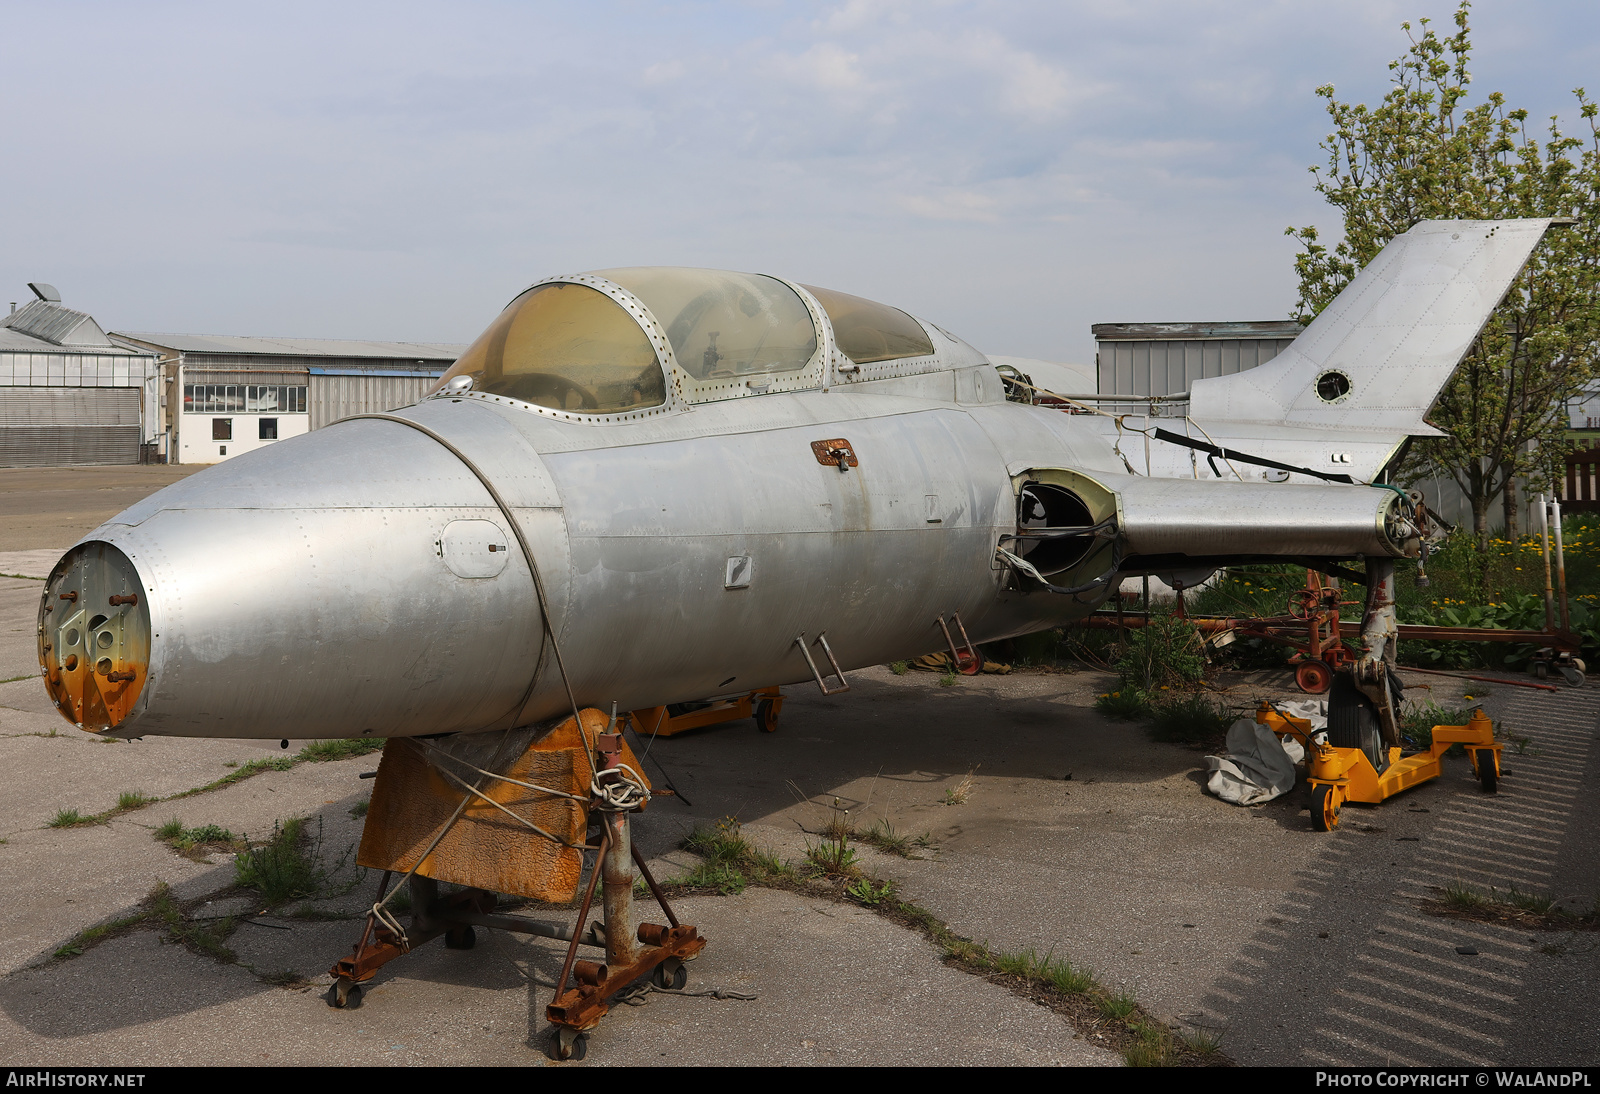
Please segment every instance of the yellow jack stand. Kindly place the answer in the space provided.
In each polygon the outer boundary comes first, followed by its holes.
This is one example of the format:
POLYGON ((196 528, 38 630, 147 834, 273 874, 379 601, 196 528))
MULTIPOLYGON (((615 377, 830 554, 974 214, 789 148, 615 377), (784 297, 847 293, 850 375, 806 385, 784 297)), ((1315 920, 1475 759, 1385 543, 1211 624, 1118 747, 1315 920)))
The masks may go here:
POLYGON ((630 715, 639 734, 668 737, 693 729, 752 716, 764 732, 775 732, 783 701, 778 687, 768 687, 735 698, 715 701, 705 707, 674 716, 663 706, 632 711, 630 715))
POLYGON ((1474 711, 1466 726, 1433 726, 1430 750, 1402 758, 1400 748, 1390 748, 1388 768, 1380 775, 1362 749, 1332 746, 1313 739, 1310 721, 1281 713, 1263 701, 1257 711, 1255 720, 1280 736, 1293 736, 1305 745, 1312 796, 1311 816, 1316 831, 1330 831, 1337 827, 1339 810, 1347 800, 1376 805, 1401 791, 1441 775, 1441 757, 1454 744, 1462 744, 1468 752, 1474 772, 1485 792, 1496 793, 1502 746, 1493 740, 1493 724, 1481 709, 1474 711))

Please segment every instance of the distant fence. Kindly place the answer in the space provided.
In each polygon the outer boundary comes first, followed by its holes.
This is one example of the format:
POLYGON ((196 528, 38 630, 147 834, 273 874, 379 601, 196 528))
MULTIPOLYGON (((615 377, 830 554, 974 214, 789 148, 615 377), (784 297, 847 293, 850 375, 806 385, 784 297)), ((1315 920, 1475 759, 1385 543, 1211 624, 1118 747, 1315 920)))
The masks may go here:
POLYGON ((1569 453, 1566 457, 1565 479, 1562 491, 1562 507, 1565 512, 1600 512, 1600 447, 1569 453))

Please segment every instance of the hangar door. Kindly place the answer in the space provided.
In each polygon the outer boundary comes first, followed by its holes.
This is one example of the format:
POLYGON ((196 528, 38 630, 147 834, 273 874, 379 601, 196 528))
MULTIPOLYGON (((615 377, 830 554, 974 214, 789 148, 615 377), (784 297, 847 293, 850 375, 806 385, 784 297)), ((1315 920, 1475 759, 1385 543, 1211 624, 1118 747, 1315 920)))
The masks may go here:
POLYGON ((141 393, 139 387, 89 388, 0 387, 0 466, 52 466, 86 464, 134 464, 139 462, 141 434, 141 393))

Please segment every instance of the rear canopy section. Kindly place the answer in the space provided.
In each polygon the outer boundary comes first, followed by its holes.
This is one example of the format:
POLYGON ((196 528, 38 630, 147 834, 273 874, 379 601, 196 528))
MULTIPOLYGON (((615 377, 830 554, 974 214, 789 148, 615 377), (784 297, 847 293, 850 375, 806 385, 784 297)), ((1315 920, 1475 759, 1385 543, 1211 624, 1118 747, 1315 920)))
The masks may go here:
POLYGON ((119 726, 135 708, 148 676, 151 642, 151 626, 147 596, 133 564, 123 552, 107 543, 92 541, 75 546, 58 564, 47 581, 39 613, 39 655, 48 692, 63 716, 80 728, 94 732, 106 732, 119 726))

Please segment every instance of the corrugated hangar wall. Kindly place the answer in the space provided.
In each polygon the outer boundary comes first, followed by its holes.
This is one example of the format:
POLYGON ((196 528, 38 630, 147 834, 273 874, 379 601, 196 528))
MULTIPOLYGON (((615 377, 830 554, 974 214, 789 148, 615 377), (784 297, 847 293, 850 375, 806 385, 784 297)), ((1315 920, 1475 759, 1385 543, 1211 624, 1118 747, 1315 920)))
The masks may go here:
POLYGON ((141 437, 141 389, 133 387, 68 388, 62 387, 0 387, 0 467, 100 464, 130 464, 139 462, 141 437))
POLYGON ((350 375, 321 375, 311 374, 309 382, 310 429, 314 430, 355 414, 379 413, 415 403, 437 382, 436 378, 425 376, 350 375))

